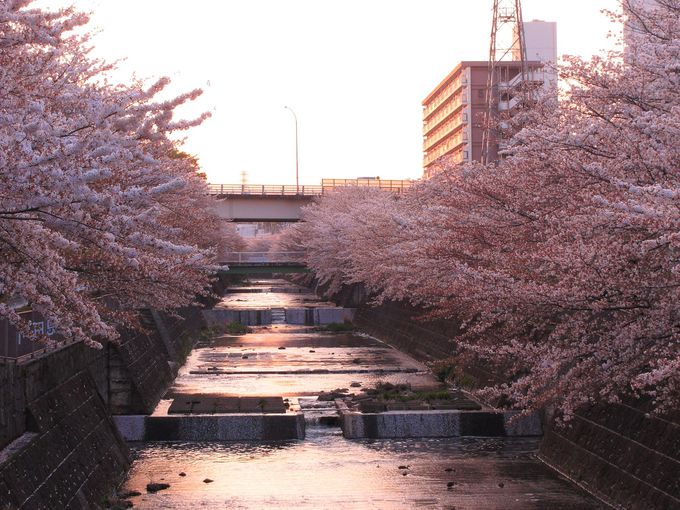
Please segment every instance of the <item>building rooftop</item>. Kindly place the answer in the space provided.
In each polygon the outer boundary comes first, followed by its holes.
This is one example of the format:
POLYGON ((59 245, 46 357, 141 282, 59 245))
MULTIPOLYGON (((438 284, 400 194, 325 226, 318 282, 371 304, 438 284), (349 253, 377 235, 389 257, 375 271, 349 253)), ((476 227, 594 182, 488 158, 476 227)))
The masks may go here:
MULTIPOLYGON (((470 67, 488 67, 488 61, 461 61, 427 96, 421 103, 424 106, 444 87, 449 80, 463 69, 470 67)), ((519 64, 519 61, 511 61, 501 61, 497 63, 500 65, 506 65, 510 66, 519 64)), ((541 61, 527 61, 528 66, 542 65, 541 61)))

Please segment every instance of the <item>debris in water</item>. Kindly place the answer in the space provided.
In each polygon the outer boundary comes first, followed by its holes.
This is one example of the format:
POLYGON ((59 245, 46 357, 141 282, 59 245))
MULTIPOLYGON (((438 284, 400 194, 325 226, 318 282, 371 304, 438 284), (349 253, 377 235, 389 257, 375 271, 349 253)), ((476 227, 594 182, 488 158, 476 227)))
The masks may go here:
POLYGON ((159 491, 164 490, 170 487, 170 484, 164 483, 150 483, 146 485, 147 492, 152 493, 158 492, 159 491))
POLYGON ((132 497, 140 496, 141 492, 133 490, 134 491, 128 491, 120 494, 117 496, 121 499, 128 499, 132 497))

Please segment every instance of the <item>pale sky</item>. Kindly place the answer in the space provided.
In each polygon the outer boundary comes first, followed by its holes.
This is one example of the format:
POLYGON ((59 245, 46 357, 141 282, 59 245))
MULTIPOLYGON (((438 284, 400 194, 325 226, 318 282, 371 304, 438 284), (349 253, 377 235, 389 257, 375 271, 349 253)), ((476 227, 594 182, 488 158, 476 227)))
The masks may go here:
MULTIPOLYGON (((141 78, 171 77, 173 93, 200 87, 206 92, 186 113, 189 117, 199 111, 211 111, 214 117, 187 133, 185 150, 197 156, 211 183, 240 183, 242 170, 251 184, 295 184, 295 145, 293 116, 283 106, 294 108, 299 120, 300 184, 319 184, 321 177, 348 178, 379 175, 383 179, 419 178, 422 173, 422 131, 421 100, 462 60, 487 60, 488 54, 492 0, 136 0, 40 0, 37 5, 55 7, 72 4, 92 13, 91 27, 101 30, 94 40, 96 55, 111 60, 125 58, 116 77, 123 82, 134 73, 141 78)), ((617 0, 523 0, 524 21, 538 19, 557 22, 558 54, 592 55, 613 44, 605 36, 614 28, 599 10, 616 8, 617 0)))

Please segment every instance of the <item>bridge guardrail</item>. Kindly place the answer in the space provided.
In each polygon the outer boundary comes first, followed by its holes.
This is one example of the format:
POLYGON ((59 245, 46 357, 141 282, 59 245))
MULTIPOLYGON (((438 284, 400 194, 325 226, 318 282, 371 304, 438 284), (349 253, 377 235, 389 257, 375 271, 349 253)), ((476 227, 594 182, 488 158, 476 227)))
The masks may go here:
POLYGON ((303 263, 304 252, 292 251, 281 251, 279 252, 228 252, 223 255, 221 262, 234 264, 263 263, 269 264, 280 263, 303 263))
POLYGON ((211 196, 227 196, 231 195, 248 196, 320 196, 338 189, 349 187, 370 187, 400 193, 412 186, 413 180, 349 179, 322 179, 322 185, 303 185, 299 186, 291 185, 259 185, 237 184, 208 184, 208 191, 211 196))
POLYGON ((393 180, 366 178, 348 179, 341 179, 323 178, 322 183, 323 193, 346 187, 364 187, 375 188, 400 193, 412 186, 413 181, 409 180, 393 180))
POLYGON ((289 185, 254 185, 222 184, 208 184, 209 195, 235 195, 268 196, 318 196, 322 194, 322 186, 311 186, 305 185, 301 186, 289 185))

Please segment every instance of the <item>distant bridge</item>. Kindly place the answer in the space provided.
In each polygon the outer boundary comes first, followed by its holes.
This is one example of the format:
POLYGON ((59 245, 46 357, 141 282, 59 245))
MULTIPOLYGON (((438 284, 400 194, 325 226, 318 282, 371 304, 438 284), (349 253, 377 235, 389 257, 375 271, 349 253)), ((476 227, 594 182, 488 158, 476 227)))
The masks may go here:
POLYGON ((219 217, 229 221, 240 222, 292 222, 299 221, 301 216, 301 208, 311 203, 315 198, 342 188, 355 186, 377 188, 397 193, 401 193, 412 185, 412 180, 392 180, 370 179, 322 179, 322 185, 259 185, 237 184, 209 184, 209 194, 217 199, 214 208, 219 217))
POLYGON ((228 252, 221 257, 220 264, 224 266, 228 266, 228 269, 221 271, 227 274, 252 274, 275 273, 305 273, 309 271, 303 260, 304 252, 292 251, 280 251, 276 252, 228 252))

